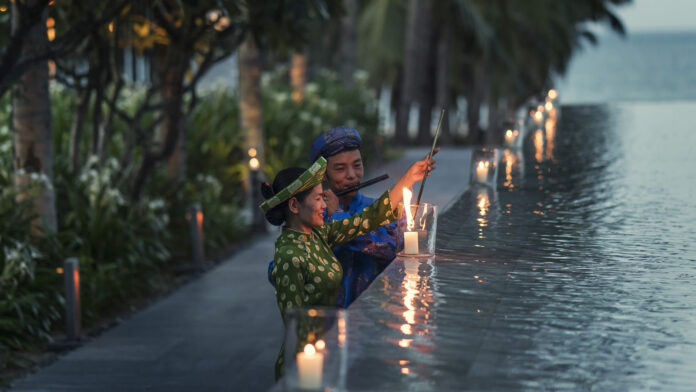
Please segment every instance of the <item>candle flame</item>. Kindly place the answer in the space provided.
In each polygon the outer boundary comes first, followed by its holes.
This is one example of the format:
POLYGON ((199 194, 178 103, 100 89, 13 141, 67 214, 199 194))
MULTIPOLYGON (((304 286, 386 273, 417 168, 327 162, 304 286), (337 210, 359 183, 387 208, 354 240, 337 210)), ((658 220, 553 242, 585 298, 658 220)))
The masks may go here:
POLYGON ((403 196, 404 210, 406 215, 408 231, 412 231, 414 224, 414 220, 412 214, 411 208, 411 204, 412 192, 407 188, 403 188, 403 196))
POLYGON ((306 344, 304 348, 304 353, 308 355, 314 355, 316 352, 315 347, 311 344, 306 344))
POLYGON ((315 346, 317 350, 324 350, 325 348, 325 342, 322 340, 320 339, 316 341, 315 346))
POLYGON ((505 135, 507 138, 511 138, 513 135, 513 134, 512 130, 507 130, 505 135))
POLYGON ((550 89, 548 93, 548 97, 554 100, 557 98, 557 91, 553 89, 550 89))

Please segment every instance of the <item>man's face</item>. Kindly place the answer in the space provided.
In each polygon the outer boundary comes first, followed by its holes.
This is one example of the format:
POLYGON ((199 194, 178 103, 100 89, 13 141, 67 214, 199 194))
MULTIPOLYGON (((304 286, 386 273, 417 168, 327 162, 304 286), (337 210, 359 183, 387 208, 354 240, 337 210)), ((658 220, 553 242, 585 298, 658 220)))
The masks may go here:
MULTIPOLYGON (((327 181, 331 189, 336 192, 343 190, 358 184, 361 182, 364 174, 360 150, 355 150, 345 151, 332 156, 327 159, 327 168, 326 173, 327 181)), ((351 198, 355 197, 358 191, 354 191, 344 196, 351 198)))

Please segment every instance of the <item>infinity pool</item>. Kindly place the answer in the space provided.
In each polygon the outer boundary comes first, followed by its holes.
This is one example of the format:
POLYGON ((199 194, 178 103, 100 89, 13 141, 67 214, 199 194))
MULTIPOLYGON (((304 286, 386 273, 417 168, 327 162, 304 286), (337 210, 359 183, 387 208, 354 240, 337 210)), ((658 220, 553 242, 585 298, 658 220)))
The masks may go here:
POLYGON ((439 219, 437 256, 431 260, 397 259, 350 308, 348 389, 403 390, 528 390, 551 389, 586 390, 694 390, 696 386, 696 278, 696 103, 647 104, 564 107, 557 128, 528 134, 521 154, 505 156, 499 169, 497 190, 471 187, 439 219))

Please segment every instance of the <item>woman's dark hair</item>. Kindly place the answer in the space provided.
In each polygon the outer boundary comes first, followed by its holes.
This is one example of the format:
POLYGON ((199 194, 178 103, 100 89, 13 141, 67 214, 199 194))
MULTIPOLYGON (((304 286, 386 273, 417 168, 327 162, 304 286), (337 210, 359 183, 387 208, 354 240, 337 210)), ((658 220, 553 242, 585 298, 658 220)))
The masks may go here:
MULTIPOLYGON (((265 199, 269 199, 284 188, 289 185, 301 175, 306 169, 295 167, 291 167, 281 170, 276 176, 272 185, 265 183, 261 183, 261 193, 265 199)), ((265 213, 266 220, 273 225, 280 226, 286 221, 289 214, 288 200, 286 200, 265 213)), ((311 188, 292 196, 297 198, 300 203, 302 203, 312 189, 311 188)))

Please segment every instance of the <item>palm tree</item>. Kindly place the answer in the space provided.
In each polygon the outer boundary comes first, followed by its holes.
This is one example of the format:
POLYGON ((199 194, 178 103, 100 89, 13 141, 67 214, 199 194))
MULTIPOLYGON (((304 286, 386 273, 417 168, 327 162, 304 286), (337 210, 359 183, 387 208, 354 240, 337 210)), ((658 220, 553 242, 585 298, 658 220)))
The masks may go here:
POLYGON ((296 52, 292 54, 290 71, 290 82, 292 89, 292 99, 296 102, 300 102, 304 100, 305 92, 305 88, 307 81, 307 65, 308 61, 306 53, 300 52, 296 52))
POLYGON ((340 72, 341 80, 346 84, 351 84, 353 79, 353 75, 356 69, 356 58, 357 54, 356 43, 356 27, 358 16, 358 0, 343 0, 344 14, 341 18, 340 45, 340 72))
POLYGON ((420 84, 421 76, 421 64, 420 57, 422 53, 420 44, 421 40, 420 34, 423 23, 430 16, 425 14, 427 6, 425 0, 410 0, 409 3, 403 66, 403 74, 401 80, 401 93, 399 100, 396 117, 395 142, 398 145, 405 145, 408 141, 409 119, 411 106, 416 96, 416 91, 420 84))
MULTIPOLYGON (((260 53, 256 43, 251 35, 247 37, 239 48, 238 58, 239 64, 239 93, 240 97, 239 101, 240 125, 243 131, 247 136, 247 148, 250 158, 256 158, 259 165, 262 167, 265 161, 264 157, 262 104, 261 93, 261 74, 260 53)), ((251 180, 246 176, 244 185, 248 192, 251 190, 251 180)))

